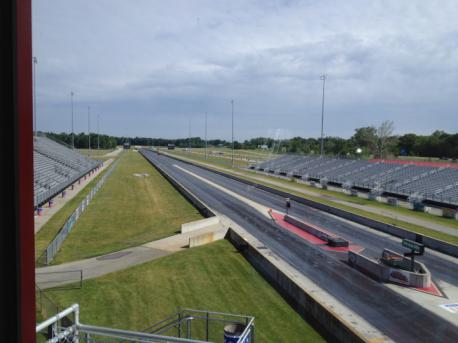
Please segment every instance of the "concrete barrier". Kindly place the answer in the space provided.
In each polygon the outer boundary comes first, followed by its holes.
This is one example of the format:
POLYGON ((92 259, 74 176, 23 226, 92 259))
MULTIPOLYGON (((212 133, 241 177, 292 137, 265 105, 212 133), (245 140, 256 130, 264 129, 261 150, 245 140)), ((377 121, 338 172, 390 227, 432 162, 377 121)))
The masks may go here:
POLYGON ((227 230, 225 229, 219 229, 219 230, 211 232, 204 233, 199 235, 193 236, 189 238, 189 248, 191 248, 203 245, 219 240, 224 239, 226 235, 227 230))
POLYGON ((349 242, 333 234, 330 234, 321 230, 313 225, 297 219, 288 215, 285 215, 284 220, 289 223, 307 232, 314 236, 327 242, 328 245, 335 247, 348 247, 349 242))
POLYGON ((211 217, 191 222, 182 224, 181 227, 181 233, 185 233, 201 229, 208 228, 215 226, 220 226, 220 221, 218 217, 214 216, 215 217, 211 217))
POLYGON ((386 256, 388 255, 397 257, 399 262, 399 269, 377 260, 369 258, 361 254, 351 251, 348 252, 348 264, 354 268, 362 272, 379 281, 392 282, 411 287, 422 288, 429 287, 431 284, 431 275, 429 271, 423 263, 415 261, 414 266, 416 271, 410 271, 410 259, 388 249, 384 249, 382 256, 386 256))
POLYGON ((382 281, 386 279, 385 272, 386 268, 375 260, 369 258, 361 254, 352 251, 348 251, 348 264, 352 267, 366 274, 379 281, 382 281))
MULTIPOLYGON (((240 177, 207 167, 199 164, 184 160, 178 158, 170 155, 166 156, 183 162, 215 173, 246 184, 252 187, 261 189, 268 192, 281 196, 285 198, 289 197, 290 199, 308 206, 340 217, 388 234, 401 238, 405 238, 415 240, 419 234, 415 232, 401 228, 401 227, 378 221, 331 206, 308 199, 297 196, 293 194, 247 180, 240 177)), ((458 258, 458 246, 438 239, 427 236, 423 236, 423 244, 427 247, 458 258)))

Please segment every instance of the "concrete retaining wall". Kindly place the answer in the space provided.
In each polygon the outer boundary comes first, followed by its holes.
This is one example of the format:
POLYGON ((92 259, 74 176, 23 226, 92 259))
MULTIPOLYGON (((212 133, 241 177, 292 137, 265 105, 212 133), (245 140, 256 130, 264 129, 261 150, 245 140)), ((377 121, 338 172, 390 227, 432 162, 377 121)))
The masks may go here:
POLYGON ((181 227, 181 233, 185 233, 197 230, 211 227, 216 225, 220 227, 220 221, 218 217, 214 216, 215 217, 211 217, 191 222, 182 224, 181 227))
POLYGON ((376 280, 381 281, 385 280, 386 276, 385 267, 374 260, 366 257, 363 255, 356 253, 352 251, 348 251, 348 261, 349 265, 376 279, 376 280))
POLYGON ((278 268, 254 247, 249 244, 233 230, 229 228, 227 238, 262 275, 267 279, 298 313, 307 320, 313 323, 330 335, 329 341, 349 343, 352 342, 366 342, 363 338, 337 318, 337 317, 286 275, 283 271, 278 268))
MULTIPOLYGON (((387 233, 400 238, 405 238, 413 240, 416 240, 417 236, 415 232, 409 231, 400 227, 378 221, 331 206, 300 197, 289 193, 263 185, 229 174, 188 161, 182 160, 172 156, 166 155, 181 161, 213 172, 226 177, 269 192, 281 196, 285 198, 289 197, 290 199, 308 206, 340 217, 377 230, 383 232, 387 233)), ((427 236, 423 236, 423 244, 427 247, 458 258, 458 246, 427 236)))
POLYGON ((226 235, 227 230, 225 229, 222 229, 212 232, 203 233, 203 234, 195 236, 189 238, 189 248, 191 248, 203 245, 219 240, 224 239, 226 235))

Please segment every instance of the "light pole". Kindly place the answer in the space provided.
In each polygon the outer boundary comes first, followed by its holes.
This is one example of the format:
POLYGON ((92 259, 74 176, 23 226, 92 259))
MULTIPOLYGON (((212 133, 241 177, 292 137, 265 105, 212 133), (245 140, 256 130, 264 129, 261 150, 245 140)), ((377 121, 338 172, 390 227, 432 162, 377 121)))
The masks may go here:
POLYGON ((99 142, 100 135, 99 120, 99 112, 97 115, 97 135, 98 133, 97 142, 97 149, 100 150, 100 143, 99 145, 100 141, 99 142))
POLYGON ((207 151, 208 147, 207 140, 207 111, 205 114, 205 158, 207 161, 207 151))
POLYGON ((73 150, 75 149, 74 142, 74 115, 73 98, 74 94, 72 90, 71 93, 71 121, 72 139, 72 146, 73 150))
POLYGON ((234 166, 234 100, 231 100, 232 114, 232 169, 234 166))
POLYGON ((33 57, 33 103, 34 123, 34 133, 36 137, 37 135, 37 123, 36 96, 36 70, 37 58, 35 57, 33 57))
POLYGON ((88 106, 88 151, 89 149, 88 153, 89 157, 91 155, 91 151, 90 134, 90 106, 88 106))
POLYGON ((189 119, 188 134, 188 140, 189 152, 191 152, 191 116, 189 119))
POLYGON ((324 73, 320 78, 323 82, 322 102, 322 108, 321 127, 321 142, 320 155, 323 156, 324 152, 324 139, 323 135, 324 119, 324 105, 325 87, 325 82, 327 77, 324 73))

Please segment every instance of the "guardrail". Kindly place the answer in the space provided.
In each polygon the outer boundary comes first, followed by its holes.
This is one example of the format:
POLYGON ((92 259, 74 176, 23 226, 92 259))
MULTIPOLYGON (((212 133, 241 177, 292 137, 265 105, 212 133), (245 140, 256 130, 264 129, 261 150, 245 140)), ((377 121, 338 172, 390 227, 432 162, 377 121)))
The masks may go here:
POLYGON ((160 325, 153 328, 153 332, 141 332, 88 325, 80 323, 80 308, 78 304, 73 304, 72 306, 60 312, 46 320, 36 325, 36 334, 44 337, 49 343, 72 342, 100 343, 105 342, 119 343, 132 342, 144 343, 149 342, 162 343, 186 343, 220 342, 223 337, 225 342, 244 343, 254 343, 254 317, 217 312, 188 309, 181 310, 174 315, 158 323, 160 325), (233 335, 226 333, 227 324, 241 324, 244 330, 239 334, 233 335), (163 331, 169 332, 167 336, 163 331))
POLYGON ((94 187, 80 204, 77 209, 73 212, 45 250, 43 252, 37 260, 36 263, 39 265, 48 265, 52 261, 67 237, 72 230, 75 224, 78 220, 81 215, 84 211, 100 188, 102 187, 107 179, 111 174, 117 165, 119 161, 119 159, 112 164, 110 168, 102 177, 94 187))

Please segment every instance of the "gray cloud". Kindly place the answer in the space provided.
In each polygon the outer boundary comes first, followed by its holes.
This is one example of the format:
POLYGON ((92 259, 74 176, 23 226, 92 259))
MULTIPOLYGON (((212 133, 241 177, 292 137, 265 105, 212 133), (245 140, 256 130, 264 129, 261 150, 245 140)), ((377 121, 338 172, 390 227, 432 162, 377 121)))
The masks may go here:
POLYGON ((33 3, 34 53, 38 58, 37 73, 37 89, 39 128, 45 130, 68 131, 69 93, 74 90, 79 130, 84 130, 87 120, 87 105, 102 116, 102 130, 110 134, 174 137, 186 136, 190 117, 195 134, 203 134, 203 113, 208 111, 211 136, 229 138, 230 98, 236 101, 236 132, 239 139, 268 134, 318 136, 321 108, 321 83, 318 77, 325 72, 328 76, 326 91, 326 134, 350 136, 355 128, 364 125, 376 125, 386 119, 394 120, 398 133, 410 132, 428 133, 435 129, 457 132, 458 50, 458 3, 454 1, 334 1, 132 1, 100 1, 38 0, 33 3))

